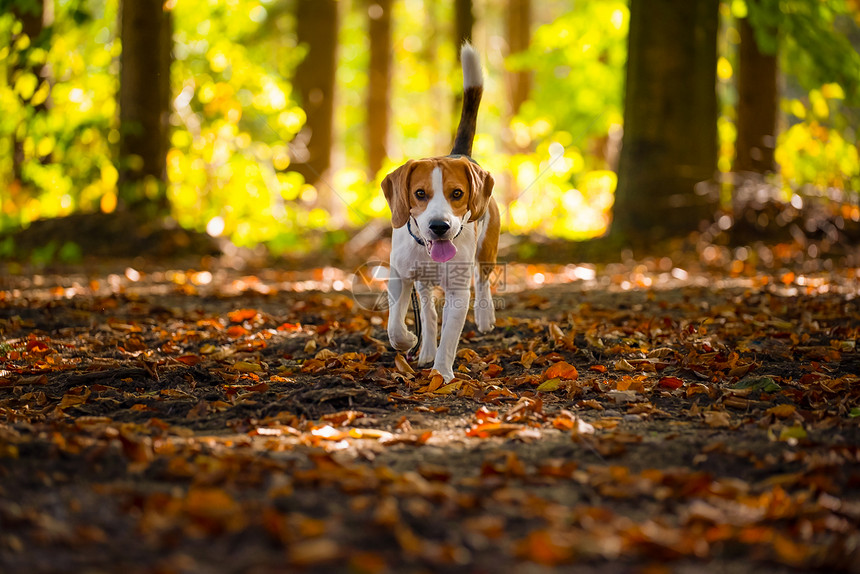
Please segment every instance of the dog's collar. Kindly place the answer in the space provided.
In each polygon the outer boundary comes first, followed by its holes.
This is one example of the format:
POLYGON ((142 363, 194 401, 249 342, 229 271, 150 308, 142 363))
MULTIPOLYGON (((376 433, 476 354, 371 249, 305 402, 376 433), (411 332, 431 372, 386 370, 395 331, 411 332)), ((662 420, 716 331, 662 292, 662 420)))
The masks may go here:
MULTIPOLYGON (((411 227, 411 220, 415 217, 410 215, 409 219, 407 221, 407 228, 408 232, 413 239, 421 246, 426 248, 426 242, 420 237, 416 235, 413 231, 411 227)), ((458 238, 462 232, 465 225, 465 220, 469 217, 471 212, 467 212, 462 221, 458 233, 450 240, 452 241, 458 238)))
POLYGON ((422 247, 426 247, 426 244, 424 240, 416 235, 413 231, 411 227, 411 221, 413 218, 411 215, 407 222, 407 229, 411 237, 422 247))

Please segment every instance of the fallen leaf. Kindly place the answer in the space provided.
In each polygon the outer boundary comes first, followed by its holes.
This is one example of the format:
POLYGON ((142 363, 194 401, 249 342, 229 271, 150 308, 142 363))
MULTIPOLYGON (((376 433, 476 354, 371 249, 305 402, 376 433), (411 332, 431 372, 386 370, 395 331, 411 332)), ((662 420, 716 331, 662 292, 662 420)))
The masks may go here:
POLYGON ((528 351, 523 353, 520 359, 521 364, 525 367, 526 370, 530 369, 533 363, 537 358, 537 354, 532 351, 528 351))
POLYGON ((631 372, 637 370, 627 360, 622 358, 615 362, 614 368, 616 371, 631 372))
POLYGON ((778 385, 771 376, 759 376, 757 377, 747 377, 735 384, 732 388, 737 389, 748 389, 756 391, 760 391, 769 393, 778 391, 782 388, 778 385))
POLYGON ((228 313, 228 317, 231 322, 236 323, 241 323, 247 320, 253 319, 259 315, 258 311, 251 309, 238 309, 228 313))
POLYGON ((243 373, 247 373, 258 372, 264 370, 260 363, 242 360, 234 363, 231 367, 235 371, 243 373))
POLYGON ((713 428, 726 428, 731 426, 731 420, 727 411, 719 411, 709 410, 703 412, 704 420, 707 425, 713 428))
POLYGON ((398 353, 395 357, 395 366, 397 370, 401 373, 406 374, 415 374, 414 369, 410 366, 406 360, 402 355, 398 353))
POLYGON ((766 413, 782 419, 787 418, 793 415, 796 411, 796 406, 789 404, 781 404, 767 409, 766 413))
POLYGON ((462 384, 462 380, 455 380, 450 383, 446 385, 440 387, 432 391, 434 394, 447 395, 452 393, 460 388, 462 384))
POLYGON ((555 391, 563 387, 563 384, 560 378, 556 377, 548 380, 542 383, 537 387, 536 392, 550 392, 555 391))
POLYGON ((563 360, 552 365, 545 371, 544 375, 547 379, 558 378, 568 380, 576 380, 578 377, 578 370, 573 366, 563 360))
POLYGON ((658 381, 658 386, 675 390, 683 386, 684 382, 680 379, 676 377, 663 377, 658 381))

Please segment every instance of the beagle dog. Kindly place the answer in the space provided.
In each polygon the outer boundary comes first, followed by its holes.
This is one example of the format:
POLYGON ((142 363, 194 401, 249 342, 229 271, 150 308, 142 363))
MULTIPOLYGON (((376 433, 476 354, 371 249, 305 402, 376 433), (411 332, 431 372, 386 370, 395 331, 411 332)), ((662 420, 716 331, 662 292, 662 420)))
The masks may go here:
POLYGON ((391 212, 393 229, 388 294, 389 310, 388 333, 391 344, 397 351, 410 351, 420 340, 406 328, 405 320, 413 288, 417 291, 424 322, 416 316, 421 342, 417 358, 418 365, 432 365, 447 382, 454 378, 453 363, 470 304, 472 281, 474 277, 476 295, 474 309, 475 322, 480 333, 492 330, 495 323, 495 312, 490 290, 490 275, 496 263, 500 228, 499 208, 491 195, 494 184, 493 176, 471 159, 478 110, 483 90, 483 80, 479 55, 468 43, 461 50, 464 90, 462 113, 452 150, 449 155, 409 161, 383 178, 382 187, 391 212), (437 314, 432 288, 438 285, 445 291, 441 335, 437 348, 437 314))

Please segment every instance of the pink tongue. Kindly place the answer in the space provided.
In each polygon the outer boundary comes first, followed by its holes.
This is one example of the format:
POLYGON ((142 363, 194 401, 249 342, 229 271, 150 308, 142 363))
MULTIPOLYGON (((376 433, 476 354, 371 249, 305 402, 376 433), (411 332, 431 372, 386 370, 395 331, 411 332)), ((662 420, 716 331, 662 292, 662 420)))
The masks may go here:
POLYGON ((446 262, 453 258, 457 251, 455 246, 451 240, 438 240, 432 242, 430 255, 433 260, 437 262, 446 262))

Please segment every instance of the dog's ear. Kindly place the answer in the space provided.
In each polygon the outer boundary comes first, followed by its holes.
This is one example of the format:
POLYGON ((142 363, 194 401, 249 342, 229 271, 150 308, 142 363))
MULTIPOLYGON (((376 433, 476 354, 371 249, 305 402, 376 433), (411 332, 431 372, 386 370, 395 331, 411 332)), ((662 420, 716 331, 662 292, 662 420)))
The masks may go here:
POLYGON ((470 185, 470 193, 468 203, 468 207, 471 213, 469 221, 472 222, 476 221, 484 215, 494 186, 494 180, 491 174, 475 163, 465 158, 459 158, 464 164, 468 181, 470 185))
POLYGON ((387 175, 382 182, 382 188, 392 214, 392 224, 394 228, 400 228, 406 224, 410 215, 410 203, 408 195, 408 180, 415 163, 414 160, 409 160, 403 165, 399 167, 387 175))

